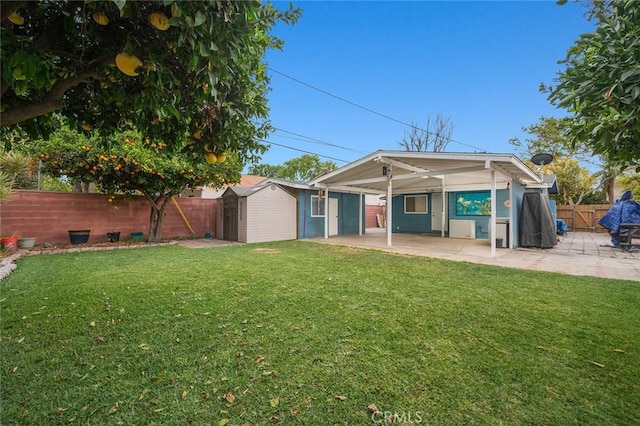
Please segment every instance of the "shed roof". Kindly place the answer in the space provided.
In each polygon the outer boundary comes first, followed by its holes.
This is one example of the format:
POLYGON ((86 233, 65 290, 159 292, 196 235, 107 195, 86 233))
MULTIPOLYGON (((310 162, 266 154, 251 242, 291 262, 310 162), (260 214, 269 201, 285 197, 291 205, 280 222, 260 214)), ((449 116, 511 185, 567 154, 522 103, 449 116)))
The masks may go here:
POLYGON ((387 192, 389 177, 393 182, 393 194, 440 191, 444 186, 449 190, 462 190, 485 189, 491 185, 491 170, 496 171, 496 183, 505 185, 513 180, 527 187, 544 185, 542 178, 512 154, 456 153, 393 151, 379 150, 341 168, 310 181, 308 185, 344 191, 382 194, 387 192))

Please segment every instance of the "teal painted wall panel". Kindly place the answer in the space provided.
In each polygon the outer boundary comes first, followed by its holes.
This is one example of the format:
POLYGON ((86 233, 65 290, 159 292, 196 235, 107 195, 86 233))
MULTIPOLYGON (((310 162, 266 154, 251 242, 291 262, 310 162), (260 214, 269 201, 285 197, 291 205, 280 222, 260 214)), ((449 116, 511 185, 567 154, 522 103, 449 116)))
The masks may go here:
MULTIPOLYGON (((318 190, 300 190, 298 197, 298 232, 299 238, 303 238, 324 237, 324 217, 311 217, 311 196, 317 196, 318 190)), ((352 194, 333 192, 329 191, 329 198, 338 199, 338 235, 359 234, 358 230, 359 194, 352 194)), ((364 195, 362 197, 362 227, 364 233, 365 223, 364 195)))
POLYGON ((405 195, 399 195, 392 198, 392 232, 397 233, 427 233, 431 232, 431 194, 409 194, 412 195, 427 195, 427 214, 404 214, 404 201, 405 195))

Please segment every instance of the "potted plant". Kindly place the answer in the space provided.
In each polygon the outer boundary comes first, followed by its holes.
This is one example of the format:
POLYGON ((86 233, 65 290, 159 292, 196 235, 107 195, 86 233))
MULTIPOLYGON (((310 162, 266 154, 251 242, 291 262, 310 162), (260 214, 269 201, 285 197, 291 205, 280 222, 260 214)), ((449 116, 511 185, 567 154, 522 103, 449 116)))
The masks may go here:
POLYGON ((18 244, 18 239, 15 233, 12 236, 8 237, 4 237, 0 239, 0 243, 2 247, 9 251, 13 251, 17 250, 18 244))
POLYGON ((71 244, 83 244, 88 242, 90 235, 90 230, 69 230, 68 232, 71 244))
POLYGON ((18 239, 18 247, 22 249, 29 249, 35 247, 36 237, 23 237, 18 239))

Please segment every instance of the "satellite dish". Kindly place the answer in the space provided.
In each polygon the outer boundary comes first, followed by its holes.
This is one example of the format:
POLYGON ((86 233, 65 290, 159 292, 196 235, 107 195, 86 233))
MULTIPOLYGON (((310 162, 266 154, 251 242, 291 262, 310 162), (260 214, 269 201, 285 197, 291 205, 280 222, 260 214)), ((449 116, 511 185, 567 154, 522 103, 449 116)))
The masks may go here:
POLYGON ((543 166, 552 162, 554 158, 552 154, 546 153, 539 153, 534 155, 531 159, 532 163, 539 166, 543 166))

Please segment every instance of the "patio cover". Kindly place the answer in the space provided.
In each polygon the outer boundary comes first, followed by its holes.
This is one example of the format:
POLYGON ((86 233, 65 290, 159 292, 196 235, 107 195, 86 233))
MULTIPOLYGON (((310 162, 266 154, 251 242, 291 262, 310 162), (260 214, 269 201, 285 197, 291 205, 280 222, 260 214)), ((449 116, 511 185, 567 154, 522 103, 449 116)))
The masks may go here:
MULTIPOLYGON (((382 151, 377 151, 343 167, 312 180, 307 184, 321 189, 345 192, 376 194, 386 194, 389 201, 394 195, 411 193, 442 192, 444 201, 446 192, 464 190, 491 190, 492 209, 491 226, 495 230, 495 189, 512 188, 512 182, 517 182, 526 187, 542 187, 546 186, 542 179, 513 154, 459 153, 395 151, 382 151)), ((391 246, 391 203, 387 202, 387 245, 391 246)), ((495 256, 495 241, 491 241, 491 254, 495 256)), ((445 217, 445 202, 443 206, 442 217, 445 217)), ((511 212, 511 222, 515 218, 511 212)), ((328 222, 328 214, 324 218, 328 222)), ((444 236, 444 226, 441 235, 444 236)), ((325 237, 329 238, 326 230, 325 237)))

